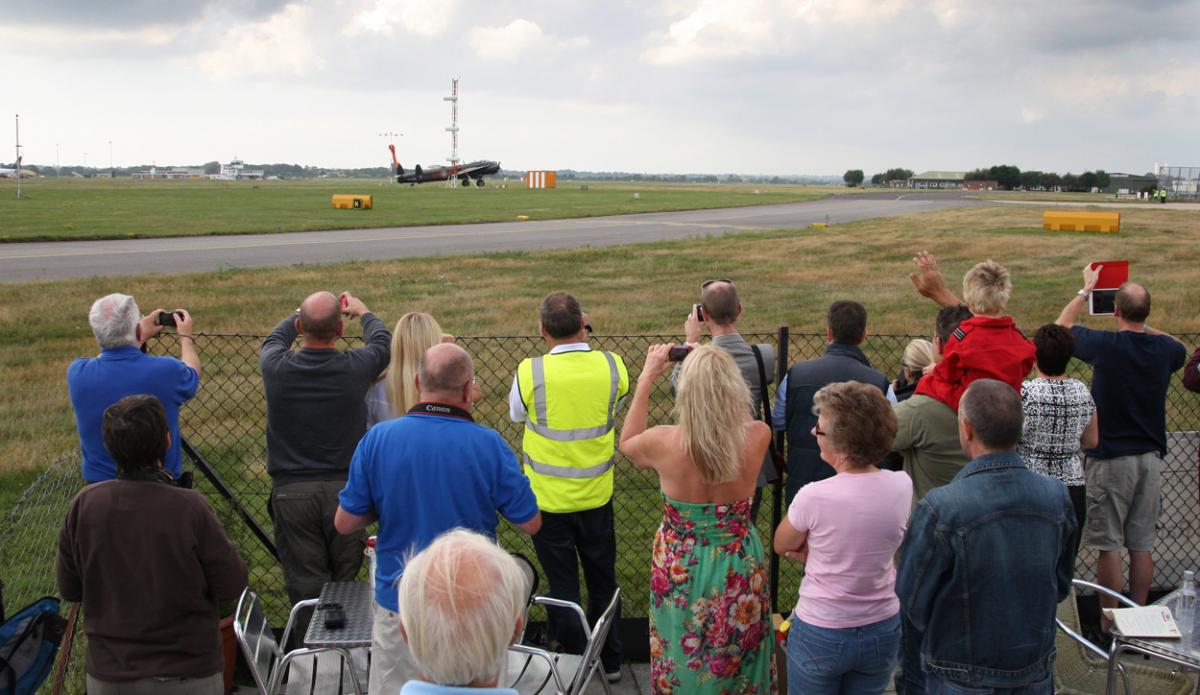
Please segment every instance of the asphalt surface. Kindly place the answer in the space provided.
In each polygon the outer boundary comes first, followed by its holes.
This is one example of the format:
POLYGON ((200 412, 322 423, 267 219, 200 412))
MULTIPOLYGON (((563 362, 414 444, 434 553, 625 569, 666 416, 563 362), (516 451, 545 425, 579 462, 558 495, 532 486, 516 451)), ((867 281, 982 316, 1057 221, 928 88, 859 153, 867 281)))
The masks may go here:
POLYGON ((835 195, 821 200, 787 204, 542 221, 342 230, 294 233, 164 238, 104 241, 0 243, 0 283, 7 284, 80 277, 121 276, 149 273, 188 273, 237 269, 486 252, 603 246, 780 228, 801 229, 817 222, 840 223, 985 203, 964 197, 960 192, 926 193, 885 193, 835 195))

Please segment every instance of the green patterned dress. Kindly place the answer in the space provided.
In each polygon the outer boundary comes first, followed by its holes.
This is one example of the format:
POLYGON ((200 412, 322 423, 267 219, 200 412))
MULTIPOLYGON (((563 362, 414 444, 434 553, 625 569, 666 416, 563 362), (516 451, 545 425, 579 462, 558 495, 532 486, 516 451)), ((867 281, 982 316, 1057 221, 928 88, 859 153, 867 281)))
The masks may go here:
POLYGON ((663 519, 654 541, 651 574, 650 637, 651 677, 655 694, 770 694, 774 677, 767 572, 763 549, 756 530, 749 523, 750 499, 724 504, 696 504, 676 502, 663 495, 663 519))

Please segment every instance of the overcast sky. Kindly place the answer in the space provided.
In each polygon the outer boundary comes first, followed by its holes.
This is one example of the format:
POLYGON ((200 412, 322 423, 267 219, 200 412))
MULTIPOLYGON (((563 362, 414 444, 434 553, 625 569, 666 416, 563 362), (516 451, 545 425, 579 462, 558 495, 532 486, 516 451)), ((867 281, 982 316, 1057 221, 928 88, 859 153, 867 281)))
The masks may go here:
MULTIPOLYGON (((891 167, 957 170, 1008 162, 1024 169, 1146 172, 1157 162, 1200 166, 1200 1, 1040 0, 903 2, 895 0, 550 0, 546 2, 479 0, 0 0, 0 114, 20 113, 26 163, 54 164, 57 144, 61 163, 107 166, 110 140, 116 165, 178 164, 230 159, 350 167, 387 164, 386 133, 396 132, 402 163, 441 163, 448 155, 450 77, 461 77, 461 156, 500 160, 505 167, 696 173, 835 174, 857 167, 869 174, 891 167)), ((0 122, 0 161, 12 160, 12 124, 0 122)))

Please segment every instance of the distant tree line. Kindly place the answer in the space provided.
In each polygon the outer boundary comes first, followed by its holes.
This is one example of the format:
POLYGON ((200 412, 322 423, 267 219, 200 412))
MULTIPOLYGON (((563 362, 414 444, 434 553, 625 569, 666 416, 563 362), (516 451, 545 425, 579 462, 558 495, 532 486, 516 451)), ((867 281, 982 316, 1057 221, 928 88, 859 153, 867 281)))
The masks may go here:
POLYGON ((904 168, 890 168, 886 172, 873 174, 870 181, 874 185, 886 185, 894 180, 906 181, 914 176, 912 170, 904 168))
MULTIPOLYGON (((1023 171, 1013 165, 995 165, 985 168, 978 168, 967 173, 964 179, 968 181, 995 181, 1000 189, 1007 190, 1025 189, 1032 190, 1090 191, 1094 188, 1105 189, 1110 183, 1110 175, 1102 169, 1087 171, 1078 175, 1070 173, 1062 174, 1032 170, 1023 171)), ((885 185, 894 180, 906 181, 914 176, 913 170, 904 168, 894 168, 872 175, 870 181, 872 185, 885 185)), ((851 187, 861 184, 863 179, 862 170, 853 169, 846 172, 842 180, 851 187)))

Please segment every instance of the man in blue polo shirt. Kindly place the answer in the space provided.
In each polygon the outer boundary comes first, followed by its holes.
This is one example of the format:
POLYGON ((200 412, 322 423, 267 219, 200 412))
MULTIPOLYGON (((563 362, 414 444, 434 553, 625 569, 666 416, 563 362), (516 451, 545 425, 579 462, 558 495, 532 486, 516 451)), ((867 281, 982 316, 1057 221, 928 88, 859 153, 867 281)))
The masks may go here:
POLYGON ((103 444, 101 432, 102 417, 106 408, 127 395, 148 394, 158 398, 166 412, 170 436, 170 444, 162 468, 178 479, 182 469, 179 428, 179 409, 196 394, 200 379, 200 362, 193 338, 193 319, 185 309, 173 311, 182 359, 165 356, 151 356, 140 351, 146 340, 160 332, 159 316, 165 312, 158 308, 142 318, 135 300, 129 295, 114 293, 96 300, 89 311, 88 320, 102 353, 97 357, 76 359, 67 369, 67 383, 82 448, 82 474, 86 483, 115 479, 117 465, 103 444))
POLYGON ((375 613, 368 693, 395 693, 418 674, 400 628, 396 584, 404 569, 405 555, 421 551, 439 535, 453 528, 465 528, 495 537, 500 514, 526 534, 536 534, 542 523, 534 494, 511 449, 497 432, 475 423, 470 413, 474 383, 472 358, 461 348, 450 343, 430 347, 421 360, 416 381, 420 402, 400 418, 377 424, 361 439, 352 459, 346 487, 341 491, 334 523, 340 534, 353 533, 378 520, 379 526, 376 542, 375 613))
MULTIPOLYGON (((1153 577, 1153 551, 1161 505, 1161 473, 1167 449, 1165 405, 1171 377, 1187 360, 1186 348, 1174 338, 1145 324, 1151 309, 1150 291, 1138 283, 1126 282, 1114 297, 1114 317, 1118 331, 1103 331, 1075 325, 1097 283, 1102 265, 1093 269, 1090 264, 1083 271, 1084 285, 1064 308, 1056 322, 1072 331, 1075 339, 1074 357, 1093 366, 1092 392, 1099 420, 1099 446, 1084 452, 1087 504, 1086 523, 1081 544, 1098 550, 1097 582, 1117 592, 1124 591, 1125 578, 1121 552, 1123 547, 1129 554, 1129 597, 1145 605, 1153 577)), ((1116 607, 1115 600, 1101 595, 1101 607, 1116 607)), ((1102 617, 1102 630, 1108 631, 1108 620, 1102 617)))

